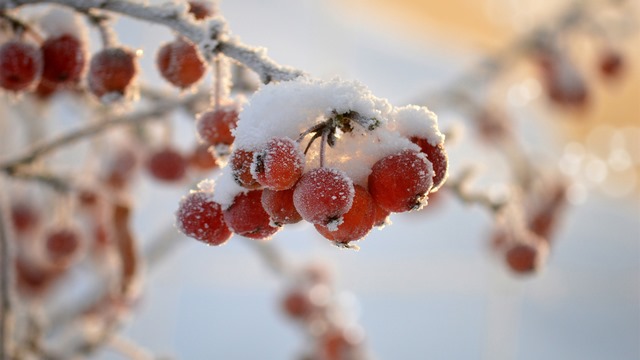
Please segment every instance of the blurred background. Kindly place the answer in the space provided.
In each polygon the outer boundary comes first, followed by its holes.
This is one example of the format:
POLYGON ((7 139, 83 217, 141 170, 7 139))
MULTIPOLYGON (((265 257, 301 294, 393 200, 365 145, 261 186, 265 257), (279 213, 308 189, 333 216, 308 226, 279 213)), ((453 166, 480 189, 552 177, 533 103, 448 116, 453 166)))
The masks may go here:
MULTIPOLYGON (((528 69, 518 69, 498 81, 503 93, 496 95, 522 129, 528 129, 525 142, 545 141, 533 146, 543 160, 567 171, 567 162, 573 161, 568 175, 577 180, 572 203, 558 230, 547 265, 537 276, 519 277, 510 274, 500 258, 492 256, 488 243, 492 221, 485 209, 464 206, 450 197, 420 213, 392 216, 393 225, 381 231, 374 230, 361 245, 361 252, 341 251, 329 245, 308 226, 301 225, 279 233, 272 241, 291 262, 319 261, 330 264, 344 302, 363 328, 367 345, 376 359, 640 359, 640 216, 638 199, 640 159, 640 48, 637 35, 621 43, 626 63, 625 76, 614 84, 601 85, 593 78, 587 78, 593 94, 587 110, 567 112, 549 105, 528 69), (611 152, 625 151, 629 160, 627 166, 611 166, 611 152), (509 90, 530 89, 524 99, 508 99, 509 90), (594 177, 593 171, 606 172, 594 177)), ((567 5, 567 1, 453 0, 445 2, 421 0, 271 1, 223 1, 220 7, 234 34, 247 43, 265 47, 278 63, 294 66, 322 78, 341 77, 360 80, 376 94, 400 106, 446 86, 489 54, 497 53, 531 29, 551 20, 567 5)), ((295 324, 283 315, 279 304, 285 284, 266 267, 244 239, 234 238, 222 248, 208 248, 191 240, 175 239, 182 244, 148 275, 144 299, 124 333, 149 349, 187 359, 292 359, 305 348, 305 339, 295 324)), ((468 163, 482 163, 487 173, 503 167, 490 150, 479 149, 469 133, 450 148, 453 171, 468 163)), ((141 204, 153 204, 152 209, 171 208, 184 191, 141 186, 141 204), (166 203, 160 207, 156 199, 161 192, 166 203)), ((137 228, 143 234, 154 235, 147 226, 151 222, 172 222, 171 213, 140 209, 137 228)), ((122 32, 122 41, 140 47, 164 37, 160 31, 122 32)), ((442 130, 465 123, 462 114, 446 110, 439 114, 442 130)), ((578 67, 589 68, 595 50, 587 44, 578 44, 578 67)), ((120 26, 140 27, 122 20, 120 26)), ((103 358, 118 357, 108 351, 103 358)), ((142 59, 153 63, 152 55, 142 59)))
MULTIPOLYGON (((345 308, 364 332, 366 345, 375 359, 640 359, 640 63, 640 38, 632 30, 638 26, 638 4, 631 3, 629 24, 620 27, 625 41, 610 40, 624 55, 624 73, 614 81, 603 83, 591 69, 600 48, 584 36, 569 42, 575 66, 583 71, 590 94, 587 105, 569 109, 550 104, 531 64, 519 65, 477 88, 476 98, 498 106, 514 123, 523 144, 534 159, 574 180, 568 191, 570 205, 561 219, 546 266, 535 276, 514 276, 491 250, 490 239, 493 221, 486 209, 465 205, 446 193, 422 212, 392 216, 393 225, 372 232, 361 244, 360 252, 336 249, 306 225, 294 225, 277 234, 272 242, 289 262, 300 265, 311 260, 329 265, 345 308)), ((484 59, 512 47, 515 40, 542 24, 551 24, 569 1, 466 0, 331 0, 222 1, 220 8, 234 34, 247 44, 265 47, 274 60, 325 79, 338 76, 359 81, 396 106, 418 101, 438 112, 440 129, 454 134, 448 148, 453 176, 467 165, 479 165, 478 189, 499 192, 507 170, 503 157, 477 139, 470 126, 469 115, 449 103, 430 103, 430 96, 450 87, 484 59)), ((308 343, 300 329, 282 313, 280 303, 286 284, 264 264, 248 240, 234 237, 224 247, 210 248, 175 233, 175 248, 147 271, 143 297, 124 330, 124 335, 155 353, 183 359, 292 359, 301 354, 308 343)), ((167 187, 142 177, 136 187, 135 231, 146 245, 173 224, 173 213, 185 187, 167 187)), ((170 89, 154 70, 157 45, 173 37, 166 29, 122 18, 115 25, 122 43, 145 50, 140 62, 145 81, 170 89)), ((191 122, 177 119, 175 140, 189 145, 195 139, 191 122)), ((97 355, 101 359, 121 359, 120 355, 106 348, 97 355)))

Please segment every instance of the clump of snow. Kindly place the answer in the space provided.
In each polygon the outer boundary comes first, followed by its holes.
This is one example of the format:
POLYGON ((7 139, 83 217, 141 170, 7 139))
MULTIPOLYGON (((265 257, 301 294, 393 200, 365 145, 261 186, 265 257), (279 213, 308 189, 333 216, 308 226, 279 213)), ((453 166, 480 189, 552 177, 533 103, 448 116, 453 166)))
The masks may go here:
POLYGON ((262 146, 270 139, 276 137, 288 137, 296 140, 302 132, 315 125, 327 119, 335 113, 346 113, 350 111, 355 111, 366 117, 384 118, 389 116, 391 108, 387 101, 375 97, 360 83, 339 80, 323 81, 303 77, 296 80, 267 85, 254 94, 240 116, 239 122, 235 132, 236 138, 236 146, 246 149, 254 150, 262 146))
MULTIPOLYGON (((238 125, 234 132, 236 137, 235 147, 254 151, 262 147, 273 137, 286 137, 297 139, 307 130, 339 114, 355 114, 359 120, 352 122, 352 131, 345 133, 337 132, 338 139, 334 147, 325 147, 325 166, 334 167, 344 171, 353 179, 354 183, 366 186, 366 180, 371 168, 375 162, 384 157, 408 149, 421 150, 409 140, 410 135, 427 138, 430 143, 443 143, 444 137, 438 129, 436 115, 424 107, 410 106, 395 108, 386 100, 376 97, 363 85, 354 81, 345 81, 337 78, 327 81, 302 77, 295 80, 266 85, 253 96, 240 115, 238 125)), ((305 172, 319 166, 321 138, 316 140, 307 153, 305 172)), ((313 135, 309 134, 300 142, 303 149, 307 146, 313 135)))
POLYGON ((437 115, 427 108, 414 105, 410 105, 399 108, 396 108, 394 116, 397 123, 397 129, 403 136, 412 137, 414 136, 426 139, 432 145, 442 144, 445 139, 444 135, 439 131, 437 124, 437 115))
POLYGON ((236 196, 241 193, 245 193, 249 191, 249 190, 240 186, 234 179, 230 169, 227 168, 217 177, 216 182, 215 191, 213 194, 213 200, 220 205, 223 210, 225 210, 230 207, 233 203, 236 196))
POLYGON ((72 35, 81 41, 81 43, 87 43, 87 29, 80 20, 79 16, 76 12, 69 9, 55 6, 52 6, 50 10, 42 16, 39 22, 40 27, 49 37, 57 37, 66 34, 72 35))

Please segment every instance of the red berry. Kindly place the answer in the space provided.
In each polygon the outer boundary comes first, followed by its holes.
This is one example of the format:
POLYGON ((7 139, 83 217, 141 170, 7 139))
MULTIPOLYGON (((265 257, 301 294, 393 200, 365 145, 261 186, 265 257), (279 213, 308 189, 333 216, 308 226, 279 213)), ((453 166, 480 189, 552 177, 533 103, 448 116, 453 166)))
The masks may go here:
POLYGON ((602 76, 606 78, 614 78, 619 76, 623 72, 624 68, 624 59, 622 55, 618 52, 614 50, 610 49, 601 55, 599 61, 599 69, 602 76))
POLYGON ((100 195, 95 190, 87 188, 83 188, 78 191, 77 197, 78 201, 82 206, 90 208, 94 207, 98 204, 100 199, 100 195))
POLYGON ((196 20, 202 20, 213 15, 212 7, 204 1, 193 0, 188 2, 189 8, 188 12, 193 15, 196 20))
POLYGON ((375 204, 372 198, 365 188, 359 185, 354 185, 355 193, 352 205, 348 212, 343 215, 343 222, 336 227, 333 232, 326 226, 316 224, 315 227, 319 233, 329 240, 342 243, 346 243, 360 239, 367 235, 373 227, 376 213, 375 204))
POLYGON ((215 202, 211 199, 211 195, 203 192, 192 192, 181 200, 179 207, 176 213, 176 225, 179 230, 187 236, 211 245, 220 245, 226 242, 230 238, 232 234, 223 218, 223 213, 219 204, 215 202))
POLYGON ((274 138, 268 142, 264 150, 256 155, 254 163, 253 175, 261 185, 273 190, 284 190, 293 187, 301 176, 304 169, 304 155, 296 142, 288 138, 274 138))
POLYGON ((361 358, 363 356, 358 354, 359 339, 345 329, 341 329, 332 329, 326 332, 319 340, 319 359, 328 360, 340 360, 361 358))
POLYGON ((180 181, 186 175, 187 163, 185 157, 179 152, 172 148, 168 147, 156 151, 151 154, 147 162, 147 169, 154 178, 161 181, 170 182, 180 181))
POLYGON ((16 202, 11 204, 11 218, 15 232, 21 234, 34 229, 40 224, 41 215, 38 209, 31 203, 23 200, 23 201, 16 202))
POLYGON ((312 313, 314 306, 309 298, 309 294, 301 290, 292 290, 285 296, 282 302, 282 306, 285 313, 292 318, 297 319, 303 319, 307 317, 312 313))
POLYGON ((293 202, 293 197, 294 189, 288 189, 279 191, 267 189, 264 189, 262 193, 261 203, 273 223, 279 226, 286 224, 291 224, 296 223, 302 220, 302 218, 296 209, 293 202))
POLYGON ((26 259, 22 256, 18 256, 15 260, 14 268, 15 270, 16 286, 21 293, 32 296, 39 295, 48 290, 52 283, 60 273, 59 269, 56 269, 50 266, 46 266, 26 259))
POLYGON ((387 224, 387 220, 390 214, 391 213, 387 210, 386 210, 381 207, 374 201, 375 208, 374 225, 374 226, 378 227, 382 227, 386 225, 387 224))
POLYGON ((201 171, 205 171, 212 170, 218 167, 218 163, 216 158, 210 150, 210 146, 206 144, 198 144, 193 150, 189 157, 189 164, 194 168, 201 171))
POLYGON ((173 85, 180 88, 187 88, 194 84, 202 78, 206 70, 205 63, 198 50, 194 44, 180 37, 172 42, 164 44, 160 49, 157 56, 157 65, 162 76, 173 85))
POLYGON ((430 166, 424 154, 409 150, 405 150, 397 154, 388 156, 376 162, 373 167, 368 179, 369 191, 376 203, 385 210, 393 212, 404 212, 420 208, 426 200, 427 195, 433 184, 430 166))
POLYGON ((235 149, 230 156, 230 163, 233 179, 240 185, 248 189, 256 189, 260 187, 260 185, 253 176, 251 170, 255 152, 241 149, 235 149))
POLYGON ((46 236, 46 248, 48 257, 56 266, 66 266, 76 254, 80 246, 80 234, 73 228, 62 227, 55 229, 49 231, 46 236))
POLYGON ((89 88, 93 94, 100 98, 106 95, 113 96, 118 98, 124 95, 135 76, 137 72, 137 68, 135 60, 135 55, 132 51, 122 48, 106 48, 93 55, 91 60, 87 77, 89 88))
POLYGON ((43 61, 42 81, 57 84, 76 82, 80 80, 82 72, 85 66, 85 50, 79 39, 72 35, 68 34, 64 34, 60 36, 48 38, 41 46, 43 61))
POLYGON ((544 247, 543 243, 532 244, 524 243, 519 243, 511 246, 505 253, 505 257, 507 264, 512 271, 519 274, 526 274, 534 272, 539 268, 546 253, 544 247))
POLYGON ((355 192, 353 182, 343 171, 337 169, 324 167, 314 169, 304 174, 300 179, 295 187, 293 196, 294 204, 303 219, 314 224, 327 225, 333 222, 339 221, 346 212, 351 208, 355 192))
POLYGON ((43 81, 41 80, 38 84, 34 92, 37 97, 42 100, 45 100, 52 96, 57 90, 58 88, 57 84, 47 81, 43 81))
POLYGON ((234 108, 230 107, 207 111, 199 116, 197 122, 197 131, 200 138, 203 141, 211 145, 221 145, 219 144, 229 145, 233 144, 234 138, 232 131, 236 126, 238 119, 238 111, 234 108))
POLYGON ((431 163, 434 171, 433 182, 433 186, 430 192, 435 192, 443 185, 448 175, 448 157, 443 144, 432 145, 426 138, 411 137, 411 141, 420 147, 422 153, 426 154, 428 159, 431 163))
POLYGON ((580 108, 588 104, 589 96, 589 90, 585 81, 576 67, 563 55, 549 55, 540 59, 546 59, 540 63, 542 74, 542 80, 545 87, 548 98, 557 105, 580 108))
POLYGON ((235 197, 232 205, 223 212, 225 221, 231 230, 239 235, 254 239, 263 239, 272 235, 278 231, 279 227, 271 226, 270 218, 261 205, 262 190, 254 190, 246 193, 240 193, 235 197))
POLYGON ((0 46, 0 87, 12 91, 18 91, 23 90, 33 85, 40 76, 42 71, 42 59, 40 51, 34 46, 27 43, 16 40, 12 40, 5 43, 0 46))

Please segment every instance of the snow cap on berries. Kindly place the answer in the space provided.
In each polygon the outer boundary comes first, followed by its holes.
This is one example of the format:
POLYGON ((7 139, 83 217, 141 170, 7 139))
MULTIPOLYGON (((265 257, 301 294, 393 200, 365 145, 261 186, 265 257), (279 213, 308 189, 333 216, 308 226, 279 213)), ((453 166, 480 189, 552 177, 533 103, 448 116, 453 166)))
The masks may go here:
POLYGON ((72 35, 82 42, 86 42, 87 33, 86 28, 82 24, 77 13, 69 9, 58 7, 53 7, 40 19, 39 24, 42 30, 47 33, 49 37, 55 37, 67 34, 72 35))

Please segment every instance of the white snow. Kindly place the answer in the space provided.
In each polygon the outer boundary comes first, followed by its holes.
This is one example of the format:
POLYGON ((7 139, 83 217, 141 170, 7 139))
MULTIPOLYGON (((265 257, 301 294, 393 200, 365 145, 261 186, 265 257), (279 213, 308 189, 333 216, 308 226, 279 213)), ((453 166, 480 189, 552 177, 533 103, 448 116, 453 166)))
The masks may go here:
POLYGON ((87 30, 85 25, 80 20, 79 15, 75 12, 69 9, 55 6, 51 6, 50 10, 42 16, 42 17, 39 21, 40 28, 50 37, 57 37, 65 34, 69 34, 74 36, 86 45, 87 41, 87 30))
MULTIPOLYGON (((376 97, 363 85, 354 81, 345 81, 338 78, 326 81, 302 77, 295 80, 267 85, 254 94, 239 117, 238 127, 235 129, 236 147, 254 151, 262 147, 273 137, 287 137, 296 139, 306 130, 325 121, 335 115, 356 112, 366 119, 374 119, 381 125, 372 132, 357 124, 353 124, 353 130, 348 133, 337 132, 338 140, 334 147, 326 147, 325 166, 338 168, 344 171, 358 184, 366 186, 366 179, 373 164, 380 159, 408 148, 420 151, 418 147, 413 145, 406 136, 417 135, 427 138, 431 142, 441 143, 445 137, 438 131, 436 116, 425 107, 409 106, 395 109, 387 100, 376 97)), ((321 139, 317 139, 307 154, 306 171, 319 166, 319 156, 321 139)), ((306 147, 313 134, 308 134, 302 142, 302 148, 306 147)))

